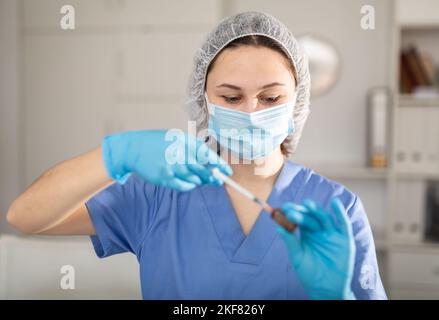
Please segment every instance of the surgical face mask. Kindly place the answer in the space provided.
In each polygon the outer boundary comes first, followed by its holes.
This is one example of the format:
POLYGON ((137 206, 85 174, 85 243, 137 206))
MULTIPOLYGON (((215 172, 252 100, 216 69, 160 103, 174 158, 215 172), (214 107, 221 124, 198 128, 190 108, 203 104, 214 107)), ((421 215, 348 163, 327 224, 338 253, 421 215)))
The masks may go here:
POLYGON ((209 112, 208 133, 222 146, 228 149, 233 153, 244 159, 252 160, 269 155, 283 142, 286 137, 294 132, 293 111, 296 101, 297 93, 295 93, 294 98, 289 102, 262 110, 250 113, 235 110, 210 103, 205 95, 209 112))

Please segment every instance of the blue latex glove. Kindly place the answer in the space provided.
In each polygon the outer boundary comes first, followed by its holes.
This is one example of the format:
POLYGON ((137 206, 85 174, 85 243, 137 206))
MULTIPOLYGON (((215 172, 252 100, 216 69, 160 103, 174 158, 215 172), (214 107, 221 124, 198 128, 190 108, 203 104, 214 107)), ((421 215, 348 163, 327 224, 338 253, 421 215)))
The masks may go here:
POLYGON ((279 226, 278 231, 282 236, 287 247, 290 260, 296 271, 306 292, 311 299, 356 299, 350 288, 354 269, 355 246, 351 224, 341 201, 337 198, 332 198, 331 207, 336 219, 330 213, 319 206, 312 200, 305 200, 304 206, 299 206, 289 202, 284 204, 282 208, 288 219, 295 223, 300 230, 300 237, 295 232, 291 233, 279 226))
POLYGON ((144 131, 132 131, 106 136, 102 146, 105 166, 110 177, 120 183, 124 183, 131 173, 135 173, 149 182, 182 191, 188 191, 202 184, 209 183, 221 185, 222 181, 214 177, 209 169, 217 166, 224 174, 232 175, 232 170, 228 164, 200 140, 179 131, 155 130, 146 130, 144 131))

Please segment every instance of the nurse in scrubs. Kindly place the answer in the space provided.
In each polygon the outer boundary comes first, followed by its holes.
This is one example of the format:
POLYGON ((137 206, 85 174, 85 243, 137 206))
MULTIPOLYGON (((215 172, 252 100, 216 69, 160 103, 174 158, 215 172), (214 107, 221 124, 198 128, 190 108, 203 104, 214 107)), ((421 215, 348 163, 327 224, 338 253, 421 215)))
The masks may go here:
POLYGON ((380 279, 372 233, 360 198, 344 187, 287 158, 294 154, 309 112, 310 81, 307 62, 290 31, 274 17, 264 13, 246 12, 224 19, 207 37, 195 56, 193 72, 189 84, 187 107, 198 129, 196 135, 170 130, 124 132, 105 137, 100 147, 50 168, 13 202, 8 212, 8 222, 24 233, 51 235, 90 235, 96 253, 101 258, 124 252, 135 253, 140 264, 140 276, 143 298, 148 299, 385 299, 386 295, 380 279), (275 208, 279 208, 299 227, 291 233, 281 227, 257 206, 212 175, 212 168, 217 168, 275 208))

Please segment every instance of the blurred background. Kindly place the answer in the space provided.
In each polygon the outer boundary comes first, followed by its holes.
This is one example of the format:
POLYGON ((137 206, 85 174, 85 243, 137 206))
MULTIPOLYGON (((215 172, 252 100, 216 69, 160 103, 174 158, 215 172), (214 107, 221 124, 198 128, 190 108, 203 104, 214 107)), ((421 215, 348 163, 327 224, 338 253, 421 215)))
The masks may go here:
POLYGON ((253 10, 271 13, 285 23, 300 41, 310 60, 312 82, 311 113, 296 155, 293 160, 345 185, 359 195, 365 205, 375 238, 382 278, 389 297, 395 299, 439 299, 439 124, 439 2, 435 0, 294 0, 276 1, 254 0, 69 0, 0 0, 0 299, 23 298, 38 299, 141 298, 137 262, 134 256, 122 255, 102 260, 97 259, 88 237, 22 237, 7 225, 5 217, 11 201, 45 170, 57 163, 96 147, 105 134, 124 130, 178 127, 187 130, 187 119, 183 104, 193 57, 203 38, 222 18, 242 11, 253 10), (65 264, 75 268, 75 290, 63 290, 60 285, 65 264), (73 8, 75 17, 63 22, 74 29, 63 29, 61 21, 73 8))

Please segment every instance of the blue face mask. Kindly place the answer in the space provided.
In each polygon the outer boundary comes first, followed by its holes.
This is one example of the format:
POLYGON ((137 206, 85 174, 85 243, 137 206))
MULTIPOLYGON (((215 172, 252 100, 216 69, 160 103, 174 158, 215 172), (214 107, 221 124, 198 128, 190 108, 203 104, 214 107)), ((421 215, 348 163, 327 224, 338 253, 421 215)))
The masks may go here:
POLYGON ((206 96, 207 105, 209 113, 208 132, 221 146, 228 149, 233 153, 244 159, 252 160, 269 155, 283 142, 288 135, 294 133, 293 111, 297 95, 296 93, 290 102, 262 110, 250 113, 239 111, 209 103, 206 96))

